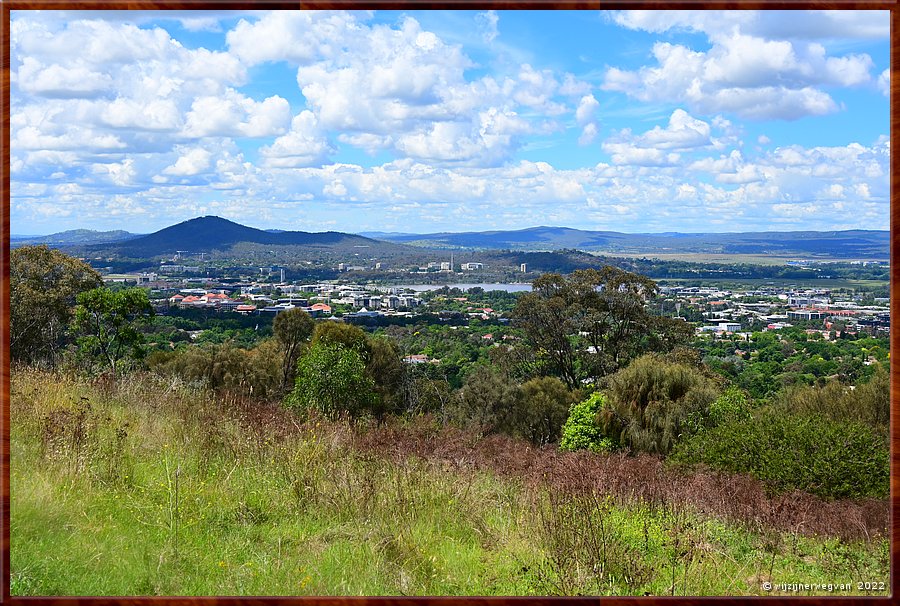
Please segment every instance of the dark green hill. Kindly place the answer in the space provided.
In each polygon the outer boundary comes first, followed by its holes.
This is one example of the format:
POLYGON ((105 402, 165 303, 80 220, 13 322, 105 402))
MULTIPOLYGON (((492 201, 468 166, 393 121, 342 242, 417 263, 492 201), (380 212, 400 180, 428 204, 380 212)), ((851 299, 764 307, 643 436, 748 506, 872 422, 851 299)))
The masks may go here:
POLYGON ((111 246, 92 246, 87 248, 93 251, 114 252, 120 255, 135 258, 146 258, 173 254, 177 251, 187 251, 192 253, 225 250, 241 243, 258 244, 276 246, 299 246, 323 248, 374 246, 385 247, 384 243, 360 236, 333 231, 316 233, 296 231, 281 231, 275 232, 251 228, 216 216, 206 216, 189 220, 163 229, 153 233, 111 246))

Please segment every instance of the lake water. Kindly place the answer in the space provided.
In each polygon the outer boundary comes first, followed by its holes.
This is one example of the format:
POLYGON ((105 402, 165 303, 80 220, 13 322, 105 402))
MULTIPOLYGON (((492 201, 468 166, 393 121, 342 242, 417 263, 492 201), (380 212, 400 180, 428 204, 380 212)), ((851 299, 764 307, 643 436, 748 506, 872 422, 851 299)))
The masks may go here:
POLYGON ((409 289, 417 292, 421 292, 440 289, 444 286, 452 288, 458 288, 464 291, 470 288, 479 287, 486 291, 499 290, 509 292, 530 292, 532 288, 531 284, 509 283, 457 283, 453 284, 419 284, 391 286, 390 288, 403 289, 409 289))

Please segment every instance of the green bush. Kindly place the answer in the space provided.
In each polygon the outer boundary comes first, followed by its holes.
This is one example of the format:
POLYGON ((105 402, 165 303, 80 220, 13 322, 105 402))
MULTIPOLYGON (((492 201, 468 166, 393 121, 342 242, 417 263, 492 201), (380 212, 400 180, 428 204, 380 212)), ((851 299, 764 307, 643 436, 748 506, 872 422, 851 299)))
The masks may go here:
POLYGON ((719 395, 717 384, 699 368, 683 363, 670 361, 658 355, 648 354, 636 360, 626 368, 610 376, 606 392, 609 406, 600 411, 599 424, 604 434, 620 444, 639 451, 662 454, 667 454, 679 439, 698 430, 711 405, 719 395))
POLYGON ((799 489, 825 497, 843 498, 884 497, 888 495, 889 475, 889 454, 886 440, 859 422, 834 421, 822 414, 792 413, 773 407, 767 407, 756 412, 751 420, 733 417, 717 427, 699 433, 677 445, 670 457, 671 461, 687 465, 701 463, 722 471, 751 474, 777 490, 799 489))
POLYGON ((570 405, 578 396, 566 387, 562 381, 554 377, 533 378, 520 386, 505 374, 487 366, 477 366, 467 377, 466 382, 449 404, 447 412, 450 419, 460 425, 477 427, 483 434, 501 433, 526 439, 537 445, 547 444, 558 440, 570 405))
POLYGON ((367 373, 364 361, 356 349, 350 349, 337 342, 329 342, 324 340, 313 344, 298 362, 294 389, 286 399, 285 404, 291 407, 303 409, 315 408, 328 417, 333 419, 346 414, 354 418, 370 412, 376 402, 375 383, 367 373))
POLYGON ((750 402, 745 392, 735 386, 731 386, 716 399, 709 407, 708 413, 703 424, 707 427, 716 427, 730 420, 744 421, 749 420, 751 416, 750 407, 750 402))
POLYGON ((615 449, 615 444, 610 438, 605 436, 597 421, 598 413, 608 405, 605 396, 599 392, 592 394, 586 399, 573 405, 570 410, 568 418, 562 428, 562 436, 560 442, 560 449, 565 451, 590 450, 597 452, 607 452, 615 449))

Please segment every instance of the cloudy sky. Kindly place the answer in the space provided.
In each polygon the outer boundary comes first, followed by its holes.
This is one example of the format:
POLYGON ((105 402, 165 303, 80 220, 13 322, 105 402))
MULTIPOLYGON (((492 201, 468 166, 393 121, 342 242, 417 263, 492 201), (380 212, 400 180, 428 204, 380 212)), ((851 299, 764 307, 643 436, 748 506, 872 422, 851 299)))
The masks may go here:
POLYGON ((885 11, 807 12, 700 11, 550 12, 75 12, 13 11, 11 27, 11 233, 44 234, 75 228, 148 232, 200 215, 219 215, 253 227, 321 231, 466 231, 552 225, 631 232, 710 232, 800 229, 889 228, 889 13, 885 11))

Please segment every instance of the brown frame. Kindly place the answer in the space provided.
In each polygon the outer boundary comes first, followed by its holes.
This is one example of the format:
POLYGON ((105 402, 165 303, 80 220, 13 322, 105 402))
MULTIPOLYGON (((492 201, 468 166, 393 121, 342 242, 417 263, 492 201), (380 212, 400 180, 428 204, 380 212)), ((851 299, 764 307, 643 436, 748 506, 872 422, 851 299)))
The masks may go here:
MULTIPOLYGON (((168 597, 10 597, 10 495, 9 491, 10 435, 9 281, 10 193, 10 11, 34 9, 55 10, 92 10, 108 9, 131 10, 186 10, 202 8, 220 10, 251 9, 424 9, 443 8, 466 9, 573 9, 590 10, 637 8, 730 10, 753 9, 890 10, 891 37, 890 140, 892 149, 900 149, 900 38, 900 0, 673 0, 614 0, 607 2, 599 0, 382 0, 313 0, 304 2, 276 0, 0 0, 0 44, 2 48, 0 122, 2 161, 0 168, 0 308, 0 516, 0 601, 16 604, 38 604, 95 605, 164 603, 173 605, 202 604, 214 605, 316 603, 390 606, 417 602, 437 605, 454 604, 555 604, 561 602, 583 605, 596 604, 600 598, 400 597, 325 598, 305 597, 206 597, 190 598, 168 597)), ((900 477, 897 473, 900 468, 900 371, 900 329, 890 334, 890 348, 894 355, 890 366, 891 388, 890 392, 891 412, 890 446, 891 568, 890 591, 892 596, 900 596, 900 576, 895 572, 900 556, 900 477)), ((891 158, 890 228, 891 232, 890 277, 891 317, 900 317, 900 192, 900 180, 895 160, 891 158)), ((824 604, 845 601, 876 606, 891 603, 891 597, 874 596, 845 598, 774 596, 765 598, 766 604, 824 604)), ((731 598, 602 597, 605 604, 665 603, 720 603, 731 598)))

